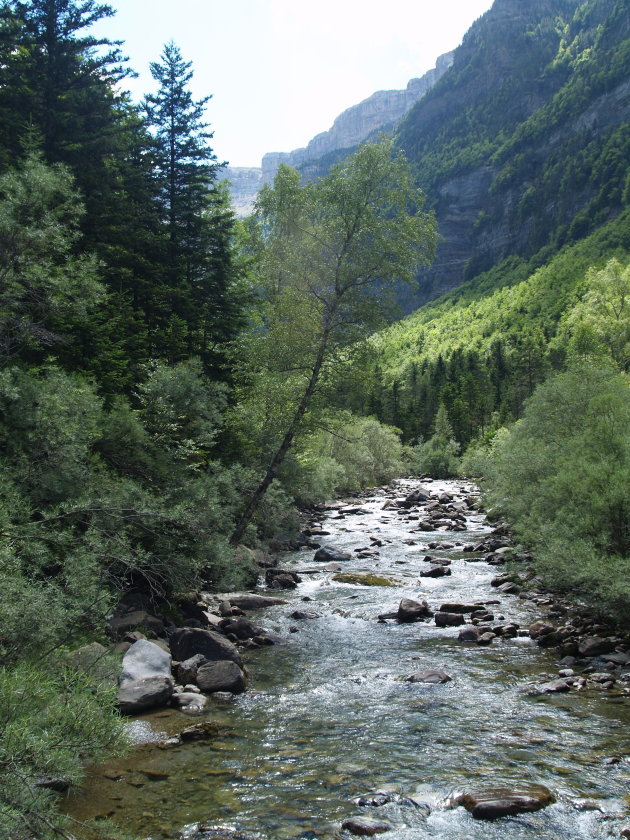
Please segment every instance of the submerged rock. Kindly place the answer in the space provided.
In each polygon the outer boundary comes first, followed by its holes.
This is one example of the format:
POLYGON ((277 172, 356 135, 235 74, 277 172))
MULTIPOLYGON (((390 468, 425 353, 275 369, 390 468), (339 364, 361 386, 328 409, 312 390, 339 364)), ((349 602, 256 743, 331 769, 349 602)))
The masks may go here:
POLYGON ((371 836, 392 830, 392 826, 387 823, 364 817, 356 817, 345 820, 342 824, 342 829, 358 836, 371 836))
POLYGON ((338 582, 368 586, 376 586, 391 587, 396 585, 395 581, 372 573, 338 573, 333 576, 333 580, 338 582))
POLYGON ((455 804, 465 807, 475 819, 486 820, 492 820, 507 816, 514 816, 521 813, 527 813, 539 810, 555 802, 555 796, 546 788, 537 784, 519 789, 503 788, 493 788, 485 790, 473 791, 462 794, 455 799, 455 804))
POLYGON ((437 684, 441 684, 452 681, 452 677, 441 670, 429 669, 424 671, 416 673, 406 678, 406 682, 416 683, 437 684))

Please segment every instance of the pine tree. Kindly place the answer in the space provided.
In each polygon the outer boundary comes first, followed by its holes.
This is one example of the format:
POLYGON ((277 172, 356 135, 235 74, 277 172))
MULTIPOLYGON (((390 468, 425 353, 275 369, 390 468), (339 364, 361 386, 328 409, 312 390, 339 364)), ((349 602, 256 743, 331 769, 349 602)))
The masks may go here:
POLYGON ((167 234, 166 273, 161 318, 161 338, 173 361, 192 355, 200 355, 206 367, 216 374, 220 359, 219 344, 233 335, 238 315, 238 307, 232 292, 234 273, 231 244, 233 218, 225 192, 216 185, 217 159, 209 143, 213 136, 204 120, 205 108, 211 97, 194 100, 188 86, 193 74, 191 62, 185 62, 178 47, 172 42, 165 46, 160 62, 151 63, 152 76, 159 85, 158 91, 146 97, 145 106, 149 125, 154 128, 157 148, 157 165, 163 221, 167 234))

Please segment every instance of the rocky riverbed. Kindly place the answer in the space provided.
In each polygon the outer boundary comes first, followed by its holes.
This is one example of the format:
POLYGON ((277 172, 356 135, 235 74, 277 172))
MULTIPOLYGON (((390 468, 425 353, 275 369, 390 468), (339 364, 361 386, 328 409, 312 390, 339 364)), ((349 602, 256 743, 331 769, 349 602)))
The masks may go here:
POLYGON ((242 838, 277 840, 346 838, 382 834, 399 840, 525 838, 568 840, 620 837, 629 825, 630 660, 628 639, 575 608, 537 589, 526 556, 517 554, 504 527, 489 524, 479 509, 477 490, 467 483, 403 481, 320 510, 305 523, 301 546, 264 571, 258 592, 210 596, 192 605, 186 627, 133 625, 134 603, 117 616, 125 660, 120 699, 140 744, 131 756, 95 771, 82 794, 66 801, 67 810, 77 818, 109 819, 151 840, 242 838), (147 701, 144 689, 163 689, 147 701))

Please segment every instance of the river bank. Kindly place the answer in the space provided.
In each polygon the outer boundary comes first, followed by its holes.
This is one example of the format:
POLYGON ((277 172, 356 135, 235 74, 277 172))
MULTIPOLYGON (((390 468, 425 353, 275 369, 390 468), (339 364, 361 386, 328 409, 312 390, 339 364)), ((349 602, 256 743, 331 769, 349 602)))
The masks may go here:
MULTIPOLYGON (((494 530, 477 508, 474 486, 460 482, 433 482, 427 485, 429 499, 412 500, 420 482, 401 481, 348 503, 337 503, 308 523, 307 546, 282 558, 279 566, 300 579, 296 588, 272 592, 287 601, 256 613, 255 622, 265 625, 282 644, 240 650, 251 676, 249 690, 235 700, 212 695, 201 719, 212 724, 198 741, 172 738, 195 722, 171 709, 140 716, 133 725, 143 744, 130 757, 97 770, 82 794, 65 804, 75 818, 109 818, 139 836, 162 840, 186 836, 212 837, 212 826, 262 839, 349 837, 354 829, 347 821, 368 816, 401 840, 427 838, 601 838, 617 836, 624 826, 629 771, 627 725, 630 720, 626 663, 609 658, 623 653, 624 640, 593 624, 577 624, 565 606, 544 593, 524 592, 515 579, 501 579, 509 539, 494 530), (549 791, 556 803, 535 812, 482 824, 456 803, 458 794, 495 787, 519 790, 540 785, 549 791), (428 605, 422 621, 398 621, 402 601, 428 605), (349 558, 314 562, 315 543, 348 552, 349 558), (539 640, 563 642, 565 651, 537 646, 528 628, 540 622, 539 640), (588 638, 608 642, 593 660, 578 648, 588 638), (428 672, 440 672, 451 678, 438 684, 414 679, 428 672), (366 575, 390 585, 367 586, 366 575)), ((227 599, 208 598, 218 613, 227 599)))

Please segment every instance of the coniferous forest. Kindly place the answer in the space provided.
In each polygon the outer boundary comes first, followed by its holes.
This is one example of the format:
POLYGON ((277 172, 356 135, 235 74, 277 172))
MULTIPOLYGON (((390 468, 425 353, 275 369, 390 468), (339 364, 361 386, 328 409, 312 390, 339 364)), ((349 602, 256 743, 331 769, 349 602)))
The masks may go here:
MULTIPOLYGON (((213 148, 207 98, 195 101, 189 89, 194 68, 171 41, 150 67, 155 87, 137 104, 124 90, 131 71, 122 44, 92 35, 92 26, 114 12, 95 0, 4 0, 0 5, 0 758, 0 835, 15 840, 76 836, 56 810, 57 789, 79 781, 85 765, 125 748, 115 690, 70 667, 71 652, 95 640, 107 644, 108 624, 119 600, 132 590, 152 612, 182 618, 200 589, 226 591, 255 585, 260 555, 291 544, 297 532, 297 510, 411 472, 439 477, 466 475, 480 481, 490 506, 505 516, 547 585, 578 597, 622 623, 630 619, 630 209, 630 156, 627 82, 630 66, 627 4, 621 0, 527 2, 517 30, 491 10, 467 35, 452 68, 388 138, 377 137, 310 182, 285 165, 263 189, 252 217, 236 220, 213 148), (448 179, 464 179, 481 165, 492 177, 471 225, 472 241, 459 284, 399 321, 398 303, 415 283, 433 285, 443 243, 441 221, 448 179), (500 37, 520 58, 513 74, 493 79, 472 98, 466 92, 500 37), (589 122, 578 117, 609 101, 589 122)), ((104 674, 117 667, 104 658, 104 674)))

